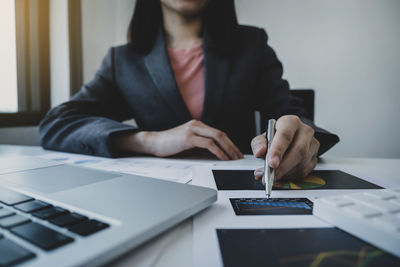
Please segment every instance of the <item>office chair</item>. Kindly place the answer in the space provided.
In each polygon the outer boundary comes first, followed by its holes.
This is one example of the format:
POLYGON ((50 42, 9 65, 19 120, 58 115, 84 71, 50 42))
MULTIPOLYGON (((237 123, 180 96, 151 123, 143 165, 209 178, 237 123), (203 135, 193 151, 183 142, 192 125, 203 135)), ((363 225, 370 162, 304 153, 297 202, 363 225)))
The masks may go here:
MULTIPOLYGON (((314 113, 315 93, 313 89, 296 89, 290 91, 292 95, 293 96, 299 98, 303 101, 304 105, 306 111, 308 116, 306 116, 306 118, 312 121, 314 121, 314 113)), ((256 133, 257 135, 265 131, 265 128, 267 124, 268 119, 261 115, 255 115, 256 121, 256 133)))
POLYGON ((305 109, 308 115, 306 118, 307 118, 313 122, 314 122, 314 113, 315 97, 315 93, 313 89, 297 89, 295 90, 291 90, 291 92, 292 96, 300 98, 303 102, 305 107, 305 109))

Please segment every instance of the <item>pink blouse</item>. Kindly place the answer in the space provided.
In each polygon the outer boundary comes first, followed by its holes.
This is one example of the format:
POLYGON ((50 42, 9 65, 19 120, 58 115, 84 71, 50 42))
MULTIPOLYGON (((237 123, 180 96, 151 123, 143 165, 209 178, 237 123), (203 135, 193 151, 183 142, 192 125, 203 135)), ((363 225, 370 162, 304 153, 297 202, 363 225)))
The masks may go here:
POLYGON ((168 53, 178 88, 187 107, 193 119, 200 120, 202 115, 205 89, 204 80, 204 64, 203 49, 202 44, 188 49, 178 49, 168 48, 168 53))

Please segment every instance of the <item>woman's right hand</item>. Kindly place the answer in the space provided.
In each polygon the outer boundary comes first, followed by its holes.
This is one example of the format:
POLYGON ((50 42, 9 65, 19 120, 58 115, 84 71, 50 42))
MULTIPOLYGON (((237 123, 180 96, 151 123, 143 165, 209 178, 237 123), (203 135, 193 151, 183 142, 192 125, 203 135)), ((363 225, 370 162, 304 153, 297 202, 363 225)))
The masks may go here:
POLYGON ((216 156, 219 160, 233 160, 243 158, 243 155, 237 147, 233 143, 225 133, 217 129, 211 127, 197 120, 192 120, 184 124, 168 130, 156 132, 140 132, 123 136, 118 141, 118 146, 126 151, 127 147, 132 152, 150 154, 159 157, 168 157, 193 148, 201 148, 206 149, 216 156))

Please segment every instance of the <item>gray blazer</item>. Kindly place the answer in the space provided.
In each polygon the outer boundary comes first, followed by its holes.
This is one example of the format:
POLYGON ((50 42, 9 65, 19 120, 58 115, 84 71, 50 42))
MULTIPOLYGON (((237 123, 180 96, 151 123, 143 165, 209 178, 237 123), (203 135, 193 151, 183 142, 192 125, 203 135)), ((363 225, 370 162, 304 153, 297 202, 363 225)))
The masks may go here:
MULTIPOLYGON (((105 57, 94 79, 85 85, 69 101, 50 110, 40 125, 40 137, 42 146, 47 149, 112 157, 123 155, 112 146, 111 138, 114 134, 125 132, 166 130, 182 124, 192 119, 178 90, 170 64, 163 35, 161 31, 150 53, 146 55, 135 52, 129 44, 111 48, 105 57), (137 123, 137 128, 121 123, 133 117, 137 123)), ((278 118, 286 114, 296 114, 316 130, 315 136, 321 142, 320 155, 339 141, 337 136, 317 127, 305 118, 307 115, 300 100, 290 95, 288 82, 282 79, 282 66, 272 48, 267 45, 268 37, 264 30, 253 27, 239 26, 234 52, 229 56, 219 56, 208 46, 207 33, 204 34, 205 97, 201 121, 225 132, 243 153, 251 153, 250 141, 255 135, 254 111, 258 110, 268 118, 278 118)))

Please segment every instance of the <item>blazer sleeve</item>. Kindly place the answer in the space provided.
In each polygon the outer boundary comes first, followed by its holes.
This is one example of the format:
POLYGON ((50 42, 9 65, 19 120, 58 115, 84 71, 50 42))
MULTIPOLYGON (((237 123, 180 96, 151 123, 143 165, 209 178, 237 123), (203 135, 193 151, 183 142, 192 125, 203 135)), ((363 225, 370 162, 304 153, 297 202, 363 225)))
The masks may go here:
POLYGON ((306 124, 312 127, 315 131, 315 137, 320 143, 319 155, 323 154, 338 142, 340 138, 336 135, 316 126, 313 122, 307 119, 307 114, 304 108, 302 100, 291 95, 288 82, 286 80, 282 79, 283 69, 282 65, 272 48, 267 44, 268 36, 264 30, 260 30, 261 48, 260 54, 261 66, 259 74, 258 72, 256 98, 256 110, 259 110, 263 118, 273 118, 277 119, 284 115, 296 115, 306 124))
POLYGON ((92 81, 84 85, 79 92, 74 95, 69 101, 55 107, 50 110, 40 124, 40 141, 43 148, 68 152, 88 154, 109 157, 115 157, 121 154, 113 148, 111 142, 111 138, 114 134, 124 132, 135 132, 136 128, 121 123, 121 121, 134 117, 128 117, 132 112, 123 98, 115 82, 114 69, 114 48, 111 48, 105 57, 100 68, 92 81))

